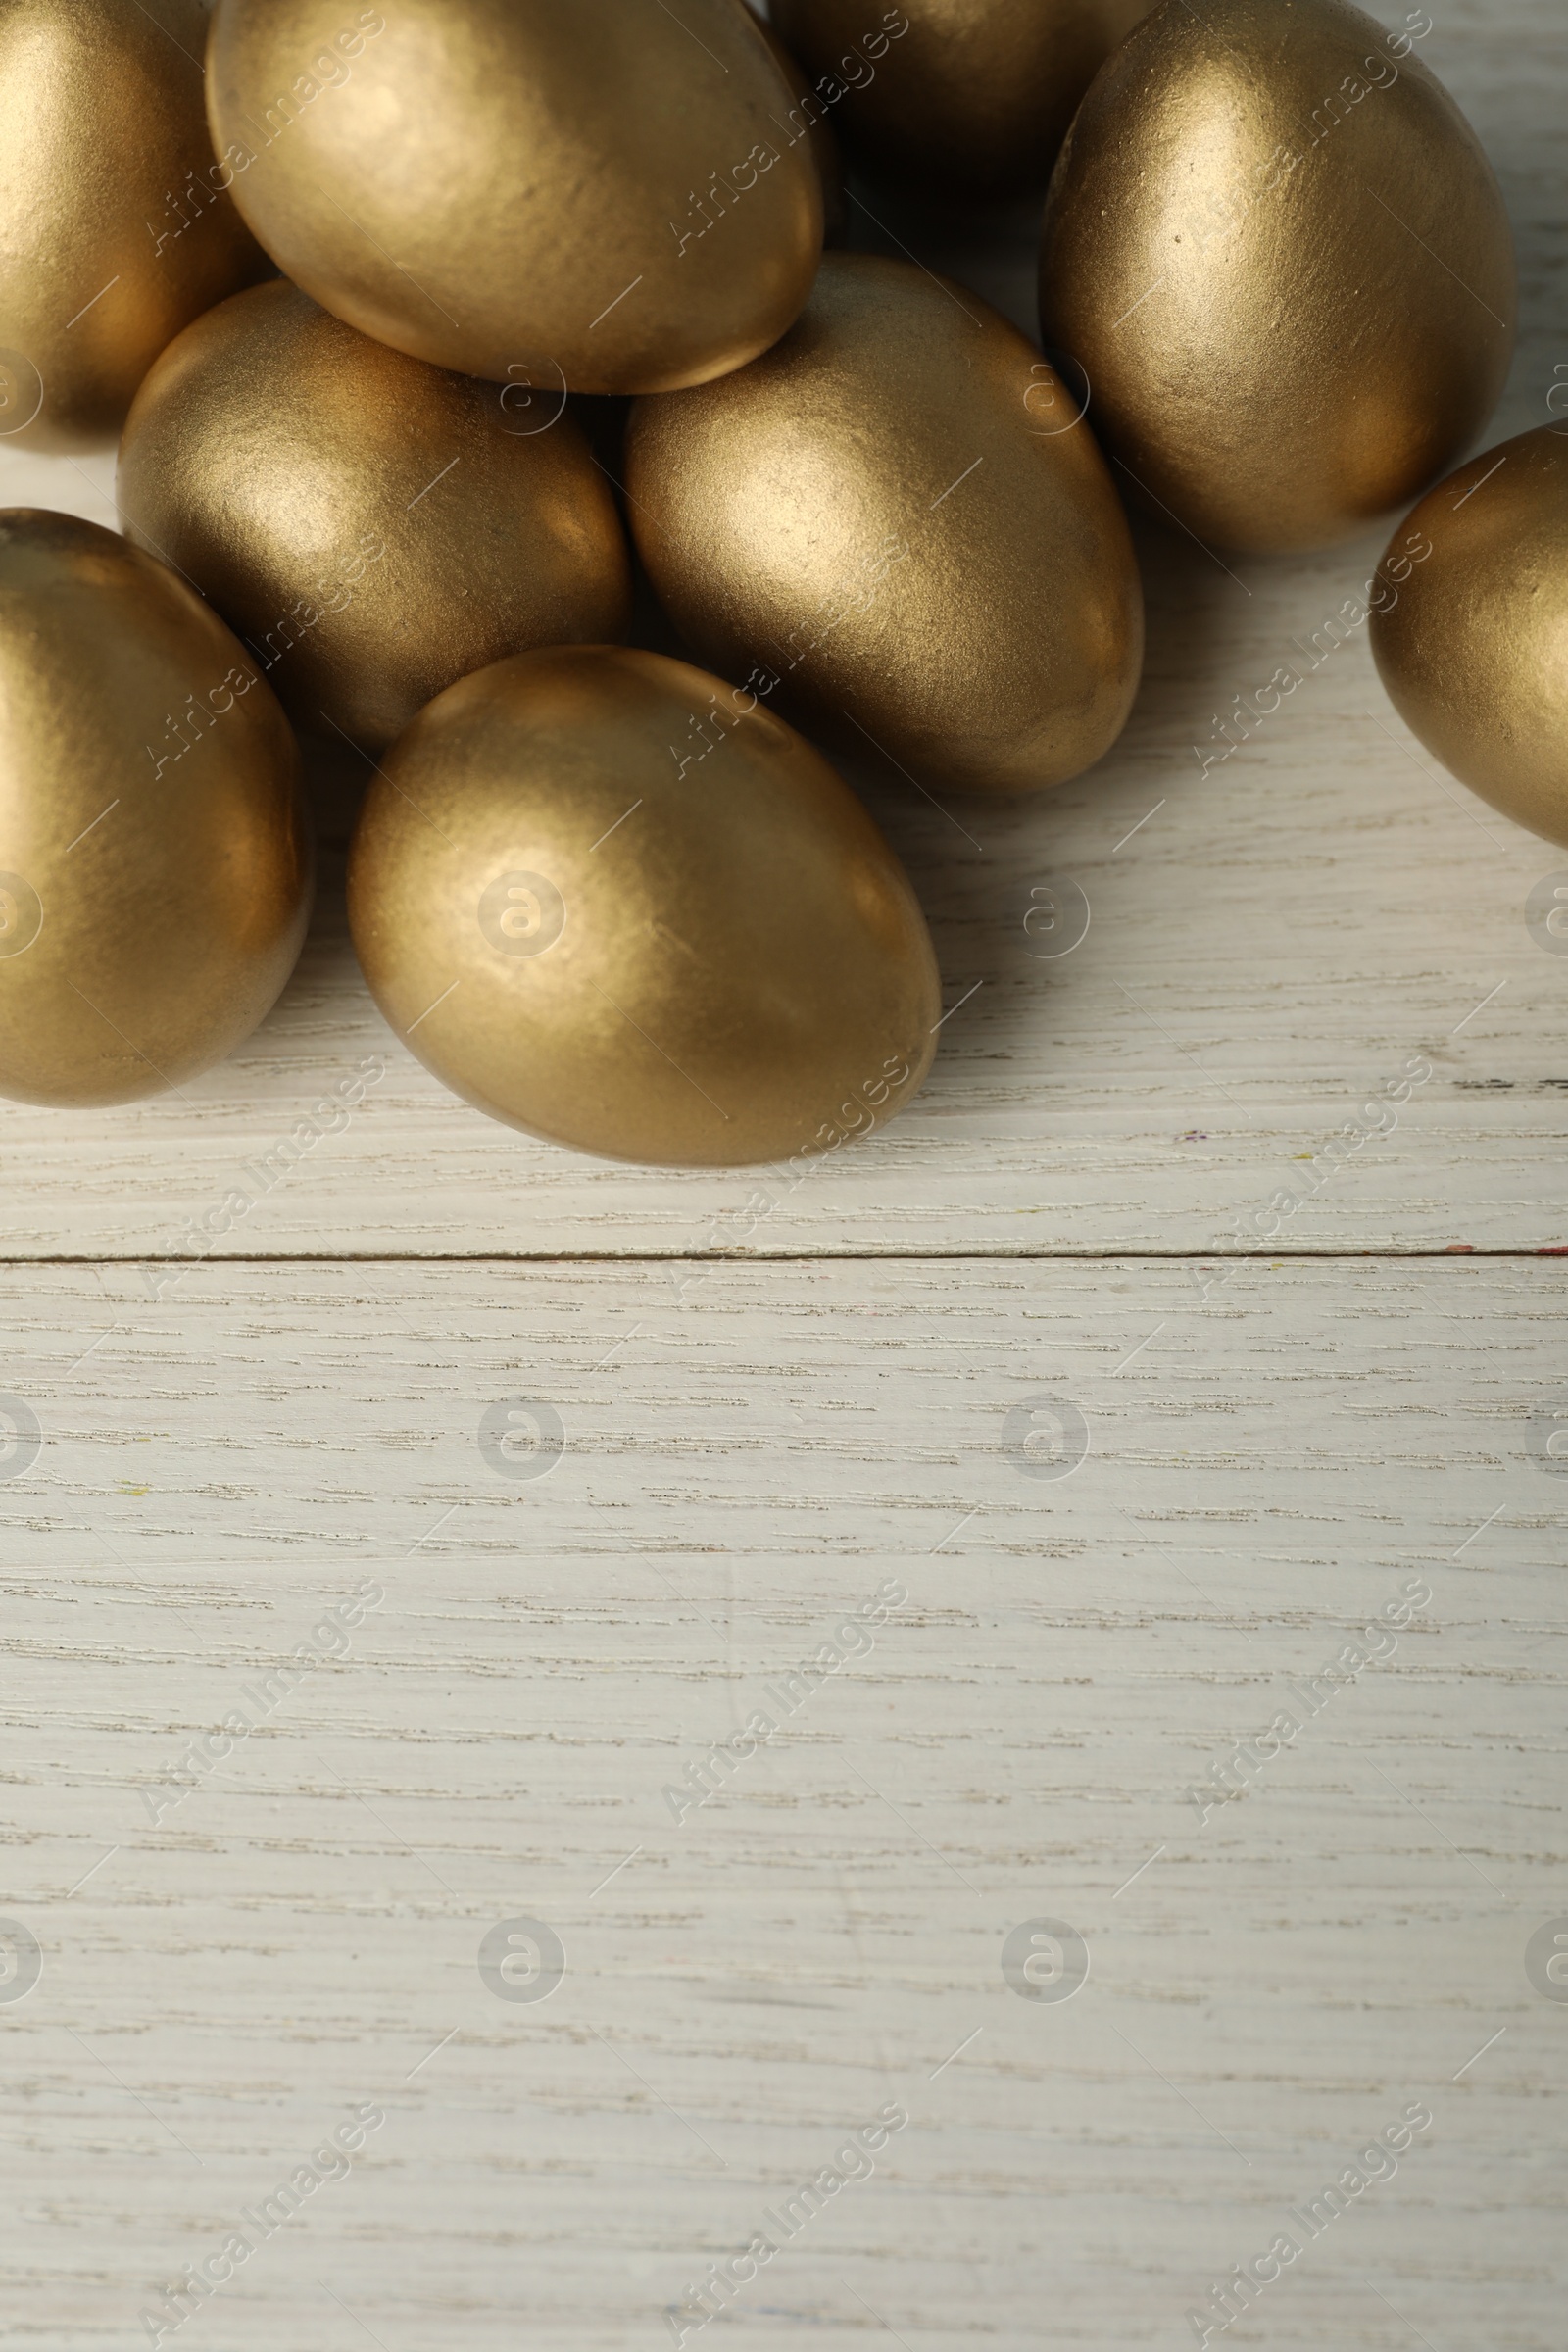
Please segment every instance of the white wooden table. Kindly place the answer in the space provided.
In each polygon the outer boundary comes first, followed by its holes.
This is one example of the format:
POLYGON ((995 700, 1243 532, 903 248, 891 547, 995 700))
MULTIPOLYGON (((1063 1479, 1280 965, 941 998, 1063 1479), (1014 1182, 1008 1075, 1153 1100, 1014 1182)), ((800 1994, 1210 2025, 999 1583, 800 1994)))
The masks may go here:
MULTIPOLYGON (((1568 1999, 1547 1973, 1551 1921, 1568 1922, 1562 1652, 1567 1431, 1568 960, 1526 924, 1531 890, 1568 862, 1439 775, 1382 698, 1362 636, 1336 652, 1264 733, 1203 776, 1194 746, 1364 578, 1383 542, 1224 571, 1147 530, 1148 683, 1124 742, 1097 773, 1032 808, 955 804, 955 822, 871 776, 861 780, 930 909, 953 1012, 929 1088, 896 1127, 802 1183, 597 1164, 510 1134, 443 1095, 374 1014, 346 944, 340 883, 351 780, 321 780, 325 887, 306 959, 274 1015, 229 1064, 176 1096, 92 1117, 0 1105, 6 1409, 20 1434, 0 1484, 10 1838, 0 1897, 0 2043, 7 2063, 5 2312, 29 2352, 106 2352, 148 2342, 164 2289, 244 2230, 257 2248, 173 2334, 189 2352, 654 2352, 690 2286, 769 2230, 782 2250, 727 2300, 709 2339, 1100 2352, 1193 2343, 1212 2285, 1293 2229, 1303 2247, 1227 2332, 1242 2345, 1539 2352, 1562 2345, 1568 1999), (181 1234, 353 1064, 385 1059, 363 1108, 202 1261, 181 1234), (1298 2215, 1413 2105, 1433 2120, 1313 2237, 1298 2215), (362 2106, 385 2118, 288 2215, 261 2207, 362 2106), (909 2119, 834 2193, 801 2191, 889 2104, 909 2119), (1404 1592, 1409 1616, 1381 1659, 1323 1673, 1404 1592), (1053 893, 1071 952, 1042 957, 1036 891, 1053 893), (783 1686, 858 1609, 836 1669, 783 1686)), ((1496 160, 1522 248, 1525 328, 1494 440, 1539 421, 1568 343, 1568 36, 1558 0, 1447 0, 1425 49, 1496 160)), ((0 498, 112 519, 112 465, 5 454, 0 498)), ((1026 240, 983 258, 925 233, 920 249, 1030 322, 1026 240)))

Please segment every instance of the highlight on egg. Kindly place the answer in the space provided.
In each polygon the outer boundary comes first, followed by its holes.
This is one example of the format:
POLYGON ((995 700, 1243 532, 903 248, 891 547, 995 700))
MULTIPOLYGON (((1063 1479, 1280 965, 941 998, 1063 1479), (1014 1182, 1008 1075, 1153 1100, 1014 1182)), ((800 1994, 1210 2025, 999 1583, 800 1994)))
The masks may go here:
POLYGON ((179 567, 248 643, 267 680, 300 723, 375 749, 392 740, 434 694, 508 653, 545 644, 607 641, 624 635, 630 618, 630 558, 611 487, 562 391, 548 383, 493 385, 430 367, 357 333, 281 278, 231 299, 189 327, 159 360, 138 394, 122 439, 117 490, 126 534, 179 567))
POLYGON ((920 785, 1018 794, 1057 784, 1098 761, 1121 732, 1139 680, 1143 647, 1143 599, 1126 518, 1077 398, 1019 332, 966 288, 906 263, 861 254, 826 255, 806 312, 763 359, 710 386, 635 402, 625 445, 631 528, 654 586, 688 645, 715 670, 771 694, 832 743, 881 755, 920 785))
POLYGON ((1149 0, 905 0, 879 11, 866 0, 773 0, 775 22, 786 40, 816 76, 817 105, 858 156, 875 168, 931 194, 986 199, 1043 190, 1072 115, 1100 65, 1149 7, 1149 0))
POLYGON ((588 1153, 675 1165, 718 1166, 809 1157, 880 1127, 920 1088, 935 1051, 941 989, 926 925, 902 865, 858 800, 815 751, 748 695, 685 663, 643 651, 591 647, 519 654, 453 686, 422 712, 387 757, 365 801, 348 875, 351 933, 369 986, 388 1022, 442 1083, 491 1117, 588 1153))
POLYGON ((117 433, 143 373, 171 338, 212 304, 266 272, 268 265, 231 201, 232 168, 215 155, 207 128, 202 63, 208 17, 198 0, 9 0, 0 17, 0 442, 63 452, 94 445, 117 433))
POLYGON ((806 299, 822 240, 822 188, 808 122, 792 120, 792 97, 760 27, 740 0, 682 0, 678 9, 613 0, 417 0, 350 11, 341 0, 217 0, 209 55, 209 110, 217 146, 237 159, 234 197, 259 239, 289 276, 346 322, 416 359, 506 383, 511 369, 587 393, 618 394, 696 383, 745 363, 782 334, 806 299))
POLYGON ((182 1084, 226 1056, 270 1011, 295 966, 309 917, 312 864, 294 740, 276 701, 230 631, 172 571, 101 527, 61 514, 15 509, 0 513, 0 704, 5 710, 6 758, 0 764, 0 1096, 53 1106, 122 1103, 182 1084))
POLYGON ((1379 673, 1397 711, 1420 741, 1454 776, 1513 820, 1568 848, 1568 426, 1548 425, 1516 437, 1469 461, 1421 500, 1397 530, 1379 571, 1398 588, 1374 609, 1369 633, 1379 673))
POLYGON ((1345 538, 1411 498, 1480 431, 1502 390, 1513 343, 1517 289, 1511 236, 1496 180, 1474 132, 1415 50, 1429 16, 1393 34, 1343 0, 1206 0, 1201 11, 1164 0, 1101 68, 1074 121, 1050 187, 1042 245, 1041 299, 1045 344, 1089 379, 1095 427, 1128 483, 1207 546, 1250 552, 1312 548, 1345 538))

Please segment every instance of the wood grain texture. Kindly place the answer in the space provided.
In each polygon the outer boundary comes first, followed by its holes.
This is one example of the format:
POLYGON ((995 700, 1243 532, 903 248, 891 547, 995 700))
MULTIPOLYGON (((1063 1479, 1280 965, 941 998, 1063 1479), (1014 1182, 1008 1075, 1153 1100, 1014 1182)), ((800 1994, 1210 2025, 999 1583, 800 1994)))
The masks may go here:
MULTIPOLYGON (((909 2120, 688 2346, 782 2339, 918 2352, 1177 2352, 1215 2282, 1294 2229, 1303 2251, 1213 2345, 1286 2352, 1559 2352, 1566 2279, 1560 2191, 1568 2010, 1526 1973, 1528 1939, 1568 1913, 1563 1638, 1568 1396, 1566 1243, 1564 958, 1535 945, 1521 914, 1531 885, 1568 862, 1435 774, 1381 697, 1360 636, 1320 664, 1278 723, 1202 778, 1194 747, 1363 580, 1383 543, 1226 574, 1144 529, 1152 630, 1147 687, 1117 755, 1038 809, 930 808, 885 778, 859 776, 930 909, 953 1010, 931 1085, 895 1128, 787 1180, 620 1169, 518 1139, 444 1097, 372 1012, 343 933, 340 879, 354 779, 318 774, 326 887, 301 971, 258 1037, 186 1096, 74 1120, 0 1105, 0 1569, 5 1673, 0 2047, 6 2059, 4 2312, 26 2352, 130 2352, 183 2266, 205 2260, 365 2102, 385 2113, 344 2179, 326 2180, 166 2343, 185 2352, 657 2352, 690 2289, 761 2231, 889 2101, 909 2120), (192 1233, 342 1074, 379 1055, 385 1076, 217 1242, 192 1233), (499 1999, 478 1973, 481 1939, 519 1917, 561 1936, 567 1972, 544 2004, 499 1999), (1006 1936, 1048 1919, 1086 1939, 1090 1977, 1067 2002, 1020 1998, 1002 1970, 1006 1936), (1316 2237, 1291 2220, 1415 2101, 1434 2121, 1316 2237), (1093 906, 1083 943, 1055 962, 1030 954, 1031 891, 1075 883, 1093 906), (1413 1581, 1429 1592, 1383 1660, 1313 1684, 1413 1581), (783 1680, 828 1645, 856 1653, 806 1690, 783 1680), (1071 1475, 1042 1480, 1052 1437, 1087 1444, 1071 1475), (385 1595, 346 1634, 328 1618, 368 1583, 385 1595), (714 1760, 760 1709, 777 1738, 714 1760)), ((1568 342, 1568 53, 1557 0, 1461 0, 1423 44, 1497 162, 1524 258, 1524 338, 1494 440, 1538 421, 1568 342)), ((0 498, 112 518, 112 462, 28 461, 0 447, 0 498)), ((992 248, 881 217, 1029 324, 1027 235, 992 248)))
MULTIPOLYGON (((924 1097, 887 1135, 839 1154, 787 1196, 747 1176, 675 1175, 592 1161, 511 1134, 444 1095, 369 1006, 344 934, 339 873, 353 795, 341 774, 323 780, 324 890, 310 949, 276 1013, 230 1062, 177 1096, 107 1115, 66 1116, 0 1103, 0 1233, 14 1257, 164 1255, 351 1064, 381 1052, 389 1070, 364 1112, 214 1246, 220 1254, 376 1252, 545 1255, 573 1251, 1209 1250, 1267 1243, 1249 1222, 1411 1053, 1430 1056, 1436 1075, 1393 1133, 1291 1215, 1292 1249, 1544 1248, 1568 1243, 1568 1068, 1561 1052, 1568 956, 1543 952, 1523 923, 1528 891, 1568 859, 1467 796, 1415 747, 1380 691, 1361 630, 1316 666, 1276 717, 1204 777, 1215 715, 1264 686, 1367 577, 1387 533, 1316 558, 1219 565, 1187 541, 1140 526, 1152 619, 1147 683, 1122 744, 1091 775, 1027 808, 955 800, 945 815, 894 776, 858 778, 908 863, 933 924, 952 1009, 924 1097), (1043 961, 1023 928, 1034 890, 1077 884, 1093 910, 1081 947, 1043 961)), ((1465 107, 1497 165, 1521 248, 1524 332, 1493 441, 1544 420, 1554 366, 1568 363, 1568 173, 1561 137, 1568 67, 1558 0, 1476 0, 1444 10, 1422 52, 1465 107)), ((876 218, 1033 327, 1032 242, 1026 222, 990 240, 893 219, 875 198, 876 218)), ((113 519, 111 459, 31 461, 0 446, 0 496, 113 519)), ((881 233, 860 211, 859 241, 881 233)))
POLYGON ((41 1983, 0 2013, 11 2083, 6 2304, 16 2341, 60 2352, 145 2342, 137 2316, 365 2100, 387 2113, 350 2179, 325 2184, 181 2333, 198 2352, 568 2345, 576 2352, 669 2343, 664 2311, 890 2100, 910 2120, 718 2326, 850 2349, 888 2330, 915 2349, 1191 2343, 1185 2313, 1416 2100, 1435 2123, 1234 2331, 1242 2344, 1544 2352, 1559 2339, 1565 2246, 1552 2208, 1568 2013, 1525 1979, 1526 1937, 1568 1906, 1562 1811, 1564 1481, 1532 1456, 1531 1417, 1564 1396, 1559 1266, 1449 1263, 1236 1266, 1206 1299, 1169 1263, 750 1266, 662 1267, 208 1266, 155 1310, 126 1269, 38 1268, 4 1278, 9 1382, 37 1414, 42 1450, 1 1493, 11 1833, 0 1910, 44 1947, 41 1983), (1204 1810, 1191 1795, 1411 1580, 1429 1593, 1389 1657, 1347 1682, 1243 1794, 1204 1810), (156 1823, 143 1796, 368 1578, 385 1589, 342 1658, 313 1671, 156 1823), (716 1790, 679 1822, 661 1794, 753 1716, 891 1577, 908 1595, 716 1790), (561 1935, 568 1974, 546 2005, 507 2004, 479 1981, 480 1937, 517 1916, 561 1935), (1090 1981, 1062 2005, 1018 1997, 1000 1972, 1004 1936, 1047 1917, 1088 1939, 1090 1981), (544 1477, 498 1476, 475 1438, 486 1409, 521 1395, 559 1413, 565 1449, 544 1477), (1072 1476, 1037 1481, 1006 1447, 1006 1415, 1042 1393, 1077 1403, 1091 1446, 1072 1476))

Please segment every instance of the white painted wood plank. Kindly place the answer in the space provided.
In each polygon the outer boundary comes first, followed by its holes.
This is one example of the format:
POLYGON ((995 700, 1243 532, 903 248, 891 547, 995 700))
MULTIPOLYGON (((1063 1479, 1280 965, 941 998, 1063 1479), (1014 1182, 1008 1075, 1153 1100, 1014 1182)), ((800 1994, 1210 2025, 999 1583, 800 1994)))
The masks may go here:
POLYGON ((1416 2101, 1434 2123, 1269 2288, 1235 2339, 1278 2350, 1544 2352, 1560 2335, 1565 2248, 1556 2208, 1568 2015, 1526 1978, 1526 1939, 1568 1907, 1562 1815, 1564 1480, 1541 1467, 1539 1415, 1565 1396, 1560 1266, 1457 1261, 1233 1267, 1203 1300, 1177 1265, 207 1266, 154 1307, 130 1269, 49 1267, 3 1275, 7 1386, 38 1419, 36 1460, 0 1487, 10 1834, 0 1911, 38 1938, 42 1980, 0 2013, 10 2071, 5 2303, 17 2341, 50 2352, 128 2346, 167 2278, 207 2255, 363 2101, 386 2111, 348 2180, 324 2183, 176 2339, 203 2352, 559 2345, 585 2352, 669 2343, 663 2312, 892 2100, 910 2122, 782 2251, 723 2325, 850 2351, 890 2331, 913 2352, 1190 2344, 1185 2313, 1416 2101), (908 1592, 861 1649, 678 1825, 661 1798, 892 1577, 908 1592), (1256 1736, 1413 1577, 1430 1595, 1404 1632, 1207 1819, 1186 1792, 1256 1736), (498 2000, 477 1974, 480 1937, 517 1916, 555 1929, 569 1966, 546 2005, 498 2000), (1047 1917, 1088 1939, 1091 1977, 1067 2004, 1020 1999, 1001 1974, 1004 1936, 1047 1917), (1043 1394, 1075 1402, 1092 1444, 1070 1478, 1035 1481, 1004 1450, 1007 1413, 1043 1394), (521 1395, 559 1413, 565 1448, 545 1477, 498 1476, 476 1444, 482 1414, 521 1395), (348 1648, 266 1711, 258 1687, 367 1578, 385 1590, 348 1648), (234 1710, 256 1727, 155 1824, 139 1793, 234 1710))
MULTIPOLYGON (((0 1250, 11 1256, 168 1254, 345 1068, 377 1052, 389 1066, 363 1114, 259 1203, 219 1251, 521 1253, 765 1250, 1210 1250, 1272 1238, 1297 1250, 1568 1244, 1563 1032, 1568 959, 1535 944, 1522 915, 1531 887, 1568 862, 1425 765, 1382 696, 1360 637, 1321 663, 1269 728, 1202 777, 1214 713, 1262 684, 1367 575, 1384 536, 1314 559, 1238 564, 1238 584, 1186 543, 1143 532, 1152 623, 1148 683, 1122 745, 1094 774, 1029 809, 954 803, 952 823, 899 787, 860 779, 910 865, 933 921, 952 1004, 983 982, 944 1030, 942 1058, 920 1102, 884 1138, 841 1154, 789 1195, 748 1176, 682 1176, 597 1163, 514 1136, 442 1095, 372 1013, 346 944, 336 879, 348 816, 340 784, 324 790, 327 887, 306 960, 275 1015, 231 1062, 174 1099, 78 1117, 0 1104, 0 1250), (1435 1074, 1390 1133, 1308 1196, 1298 1171, 1413 1054, 1430 1057, 1435 1074), (1021 925, 1035 887, 1068 882, 1087 893, 1094 918, 1081 948, 1055 963, 1032 956, 1021 925), (1277 1237, 1264 1232, 1274 1195, 1296 1183, 1300 1201, 1277 1237)), ((1444 10, 1423 52, 1467 109, 1502 175, 1524 263, 1524 330, 1511 385, 1489 439, 1543 421, 1555 366, 1567 363, 1568 178, 1562 142, 1568 55, 1557 0, 1472 0, 1444 10)), ((37 461, 0 448, 0 500, 51 503, 110 520, 111 461, 37 461)), ((1028 322, 1031 256, 1024 234, 993 252, 920 228, 906 233, 1028 322)))

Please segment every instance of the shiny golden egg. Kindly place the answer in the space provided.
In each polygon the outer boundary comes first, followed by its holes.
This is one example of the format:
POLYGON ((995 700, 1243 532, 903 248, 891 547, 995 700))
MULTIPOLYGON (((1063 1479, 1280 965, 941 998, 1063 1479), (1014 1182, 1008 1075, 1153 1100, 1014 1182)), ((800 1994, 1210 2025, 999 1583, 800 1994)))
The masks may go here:
POLYGON ((126 422, 117 491, 127 535, 183 571, 247 642, 262 672, 300 724, 374 747, 388 743, 441 689, 509 653, 555 642, 602 642, 624 634, 630 614, 630 559, 611 485, 558 388, 482 382, 432 368, 359 334, 280 278, 235 297, 188 328, 150 371, 126 422))
POLYGON ((1568 424, 1531 431, 1474 458, 1428 494, 1398 527, 1379 568, 1369 633, 1383 684, 1407 726, 1452 774, 1502 812, 1558 845, 1568 847, 1568 424))
POLYGON ((347 322, 415 358, 503 382, 520 377, 604 395, 695 384, 745 363, 783 333, 807 297, 822 235, 821 188, 807 122, 791 122, 791 97, 757 23, 734 0, 405 0, 358 9, 348 0, 218 0, 209 54, 211 122, 220 150, 238 150, 234 197, 260 240, 288 275, 347 322))
POLYGON ((1514 335, 1516 280, 1510 234, 1496 181, 1474 133, 1417 53, 1425 12, 1392 35, 1343 0, 1207 0, 1200 11, 1165 0, 1101 69, 1073 123, 1048 196, 1042 258, 1042 317, 1047 347, 1088 375, 1093 423, 1130 484, 1206 545, 1258 552, 1331 544, 1413 497, 1483 426, 1504 384, 1514 335))
POLYGON ((825 256, 809 304, 790 334, 762 359, 710 386, 636 402, 626 435, 630 523, 655 586, 687 643, 716 669, 783 703, 831 742, 878 751, 919 784, 1018 793, 1061 782, 1099 760, 1122 729, 1139 679, 1143 641, 1142 592, 1123 510, 1076 399, 1020 333, 967 289, 905 263, 858 253, 825 256))
POLYGON ((173 572, 98 526, 55 514, 11 509, 0 515, 0 1095, 54 1106, 118 1103, 179 1085, 221 1059, 263 1020, 286 983, 302 947, 310 906, 311 860, 294 739, 275 699, 228 629, 173 572))
POLYGON ((687 664, 640 650, 555 649, 515 656, 452 687, 425 710, 389 754, 362 810, 349 874, 350 928, 370 988, 387 1020, 436 1077, 485 1113, 552 1141, 612 1157, 688 1166, 801 1160, 880 1127, 919 1088, 932 1058, 940 1013, 939 978, 924 919, 901 864, 856 797, 814 751, 749 696, 687 664))
POLYGON ((993 197, 1044 187, 1074 110, 1102 62, 1145 12, 1150 0, 906 0, 883 8, 871 0, 774 0, 774 19, 785 39, 816 75, 816 105, 843 129, 846 142, 875 168, 940 195, 993 197))
POLYGON ((0 10, 0 442, 68 451, 113 437, 147 368, 172 336, 208 307, 269 268, 227 195, 233 171, 213 153, 204 108, 205 9, 198 0, 7 0, 0 10))

